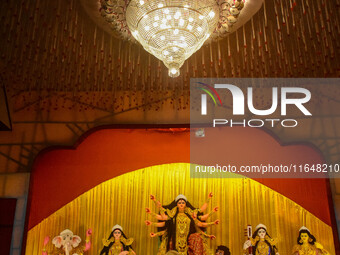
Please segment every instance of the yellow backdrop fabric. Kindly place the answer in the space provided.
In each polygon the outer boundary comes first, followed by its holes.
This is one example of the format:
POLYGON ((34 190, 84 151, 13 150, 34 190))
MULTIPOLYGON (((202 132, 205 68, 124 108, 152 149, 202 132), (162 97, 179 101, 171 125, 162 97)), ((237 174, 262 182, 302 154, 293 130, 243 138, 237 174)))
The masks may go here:
MULTIPOLYGON (((149 237, 150 231, 155 231, 154 227, 147 227, 144 222, 147 219, 153 219, 145 211, 146 206, 156 213, 155 204, 148 198, 151 193, 163 204, 167 204, 173 201, 178 194, 184 194, 194 207, 199 207, 206 201, 209 191, 214 194, 207 211, 211 211, 213 207, 219 206, 219 211, 211 216, 208 221, 220 219, 219 225, 208 228, 208 234, 214 234, 217 238, 210 243, 213 250, 218 245, 225 245, 229 247, 232 254, 243 254, 242 249, 245 239, 244 230, 249 223, 254 229, 257 224, 261 223, 265 224, 271 237, 278 238, 277 246, 281 255, 291 254, 292 248, 296 243, 299 228, 303 225, 310 229, 312 233, 317 239, 331 254, 335 255, 332 231, 331 227, 289 199, 254 180, 242 178, 223 178, 208 179, 190 178, 190 163, 176 163, 149 167, 132 172, 107 181, 86 192, 44 220, 28 232, 26 254, 41 254, 44 237, 48 235, 52 238, 67 228, 71 230, 85 241, 85 233, 87 228, 93 228, 92 247, 86 254, 98 254, 102 248, 102 238, 107 238, 115 224, 120 224, 123 228, 126 235, 135 239, 133 247, 138 255, 157 254, 158 239, 149 237)), ((53 247, 50 241, 47 247, 50 251, 53 247)))

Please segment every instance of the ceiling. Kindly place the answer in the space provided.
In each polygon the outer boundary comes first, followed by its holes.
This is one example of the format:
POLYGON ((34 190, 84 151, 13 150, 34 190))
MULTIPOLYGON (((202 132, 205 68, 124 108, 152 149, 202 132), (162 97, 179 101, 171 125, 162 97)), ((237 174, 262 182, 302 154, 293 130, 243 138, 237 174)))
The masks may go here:
POLYGON ((166 67, 157 59, 148 53, 139 45, 117 39, 102 29, 90 18, 79 1, 73 0, 39 1, 35 0, 25 1, 0 1, 0 26, 0 60, 1 74, 10 93, 14 95, 23 91, 67 91, 71 92, 86 91, 100 91, 177 90, 188 89, 190 77, 339 77, 339 53, 340 45, 339 36, 340 30, 338 1, 290 0, 267 0, 257 14, 244 26, 228 37, 205 46, 186 61, 181 71, 181 76, 175 79, 168 77, 166 67))

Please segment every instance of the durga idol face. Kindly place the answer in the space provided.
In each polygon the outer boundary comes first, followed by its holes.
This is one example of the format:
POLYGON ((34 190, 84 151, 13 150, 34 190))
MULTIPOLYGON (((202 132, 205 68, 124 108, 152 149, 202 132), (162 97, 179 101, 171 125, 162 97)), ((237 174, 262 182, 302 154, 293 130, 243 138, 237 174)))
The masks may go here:
POLYGON ((178 201, 177 204, 178 209, 183 209, 181 210, 185 209, 186 205, 186 202, 182 199, 178 201))

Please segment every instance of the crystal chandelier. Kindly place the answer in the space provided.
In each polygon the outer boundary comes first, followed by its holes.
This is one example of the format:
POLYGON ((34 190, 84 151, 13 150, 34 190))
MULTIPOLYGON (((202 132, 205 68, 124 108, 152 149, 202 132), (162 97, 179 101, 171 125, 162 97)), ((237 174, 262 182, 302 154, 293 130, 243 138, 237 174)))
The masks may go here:
POLYGON ((264 0, 80 0, 85 9, 99 26, 116 38, 124 41, 128 41, 133 44, 139 42, 147 51, 163 61, 169 71, 170 77, 176 77, 180 74, 179 70, 185 60, 198 50, 204 44, 219 40, 234 32, 248 21, 261 7, 264 0))
POLYGON ((180 68, 187 59, 201 47, 215 29, 219 20, 219 6, 216 0, 199 0, 195 1, 191 0, 131 0, 128 5, 126 11, 126 18, 127 24, 134 38, 143 45, 144 49, 162 61, 169 70, 169 76, 176 77, 180 75, 180 68))

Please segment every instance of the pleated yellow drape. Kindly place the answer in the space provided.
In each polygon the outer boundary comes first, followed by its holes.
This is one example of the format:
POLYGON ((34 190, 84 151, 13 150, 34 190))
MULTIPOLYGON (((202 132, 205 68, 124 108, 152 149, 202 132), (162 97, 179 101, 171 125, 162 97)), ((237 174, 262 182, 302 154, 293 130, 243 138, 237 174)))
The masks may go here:
MULTIPOLYGON (((299 228, 303 225, 310 229, 320 243, 333 255, 335 252, 331 227, 292 201, 282 195, 259 183, 250 179, 240 178, 208 179, 190 178, 190 163, 177 163, 150 167, 131 172, 107 181, 86 192, 44 220, 28 232, 26 254, 41 254, 44 238, 47 234, 53 238, 66 228, 70 229, 84 240, 86 228, 93 228, 92 249, 87 254, 99 254, 102 247, 102 238, 107 238, 115 224, 120 224, 123 228, 126 235, 135 239, 133 246, 137 254, 142 255, 148 254, 152 255, 157 253, 158 238, 150 238, 148 234, 156 229, 145 226, 144 221, 152 218, 147 215, 144 208, 148 207, 155 211, 155 205, 149 198, 149 194, 154 194, 158 200, 165 204, 171 203, 178 194, 185 194, 193 206, 199 207, 205 202, 210 191, 214 194, 207 211, 211 211, 214 206, 219 206, 219 211, 211 216, 208 222, 220 218, 220 225, 210 227, 207 232, 216 235, 216 240, 210 242, 212 250, 218 245, 225 245, 229 247, 232 254, 242 254, 242 249, 245 239, 244 230, 249 223, 254 227, 260 223, 266 224, 270 236, 278 238, 278 248, 281 255, 290 254, 293 246, 295 245, 299 228)), ((53 249, 51 242, 47 249, 53 249)))

